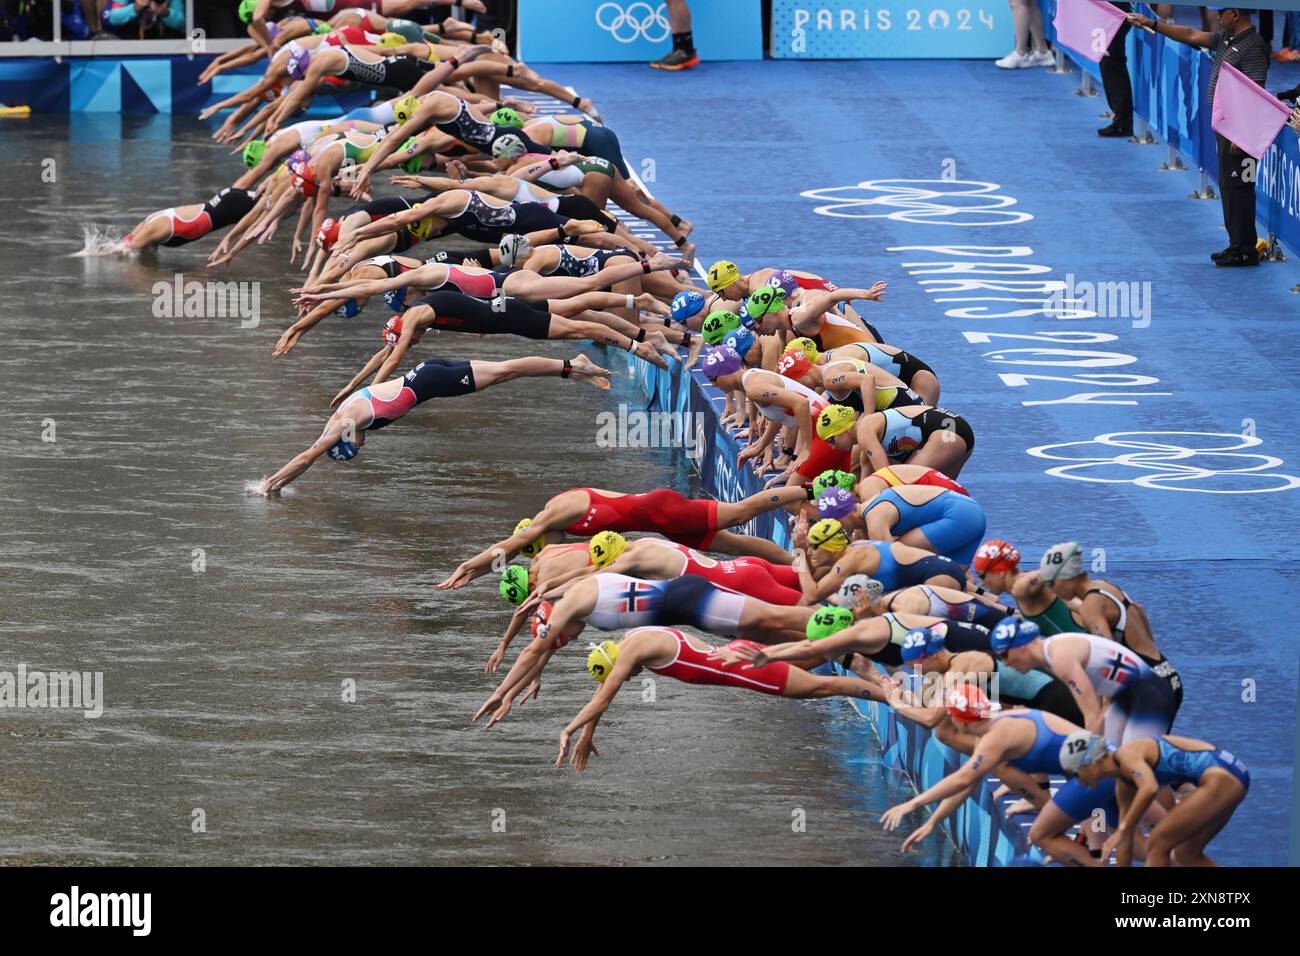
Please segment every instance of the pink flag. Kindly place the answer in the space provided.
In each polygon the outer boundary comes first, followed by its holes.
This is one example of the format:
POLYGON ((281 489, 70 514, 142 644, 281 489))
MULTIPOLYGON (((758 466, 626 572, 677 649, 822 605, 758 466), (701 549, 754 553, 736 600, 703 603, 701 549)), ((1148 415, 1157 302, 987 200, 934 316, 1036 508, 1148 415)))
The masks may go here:
POLYGON ((1072 49, 1093 62, 1100 62, 1115 35, 1126 20, 1126 14, 1110 3, 1099 0, 1058 0, 1057 9, 1053 24, 1058 42, 1072 49))
POLYGON ((1230 64, 1224 63, 1217 80, 1212 111, 1212 129, 1258 160, 1262 158, 1293 111, 1230 64))

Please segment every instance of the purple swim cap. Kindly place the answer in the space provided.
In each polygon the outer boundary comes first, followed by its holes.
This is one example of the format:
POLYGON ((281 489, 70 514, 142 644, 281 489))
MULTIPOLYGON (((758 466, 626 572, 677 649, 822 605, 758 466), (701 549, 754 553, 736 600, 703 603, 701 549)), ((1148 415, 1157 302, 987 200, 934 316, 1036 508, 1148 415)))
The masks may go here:
POLYGON ((828 489, 817 499, 819 518, 829 518, 840 519, 853 512, 857 504, 857 499, 853 493, 837 486, 828 489))
POLYGON ((799 288, 797 280, 793 273, 783 270, 778 270, 771 275, 768 282, 769 286, 782 289, 785 293, 786 298, 788 301, 795 291, 799 288))
POLYGON ((709 349, 704 355, 702 368, 704 373, 708 378, 712 379, 739 371, 742 365, 741 357, 731 348, 725 345, 721 345, 709 349))
POLYGON ((311 154, 306 150, 300 148, 292 152, 287 161, 287 164, 292 171, 297 172, 302 166, 309 165, 311 161, 311 154))
POLYGON ((290 52, 287 67, 289 74, 294 78, 300 80, 304 79, 312 56, 311 51, 298 45, 290 52))

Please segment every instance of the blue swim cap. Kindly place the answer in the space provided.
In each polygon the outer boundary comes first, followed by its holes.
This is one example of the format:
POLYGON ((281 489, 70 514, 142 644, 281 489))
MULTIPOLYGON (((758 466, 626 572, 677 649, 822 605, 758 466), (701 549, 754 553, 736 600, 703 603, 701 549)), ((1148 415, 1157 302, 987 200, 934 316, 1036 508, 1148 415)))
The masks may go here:
POLYGON ((1026 645, 1042 637, 1039 626, 1031 621, 1020 621, 1013 617, 1007 617, 998 623, 991 632, 991 648, 995 654, 1003 654, 1009 649, 1026 645))
POLYGON ((692 290, 677 293, 671 301, 671 319, 677 322, 684 323, 689 319, 700 312, 704 306, 706 299, 702 292, 692 290))
POLYGON ((335 310, 335 314, 345 318, 355 317, 360 311, 356 298, 353 298, 348 300, 341 306, 335 310))
POLYGON ((754 346, 756 338, 752 332, 744 328, 733 331, 723 340, 723 344, 733 349, 743 359, 754 346))
POLYGON ((340 437, 339 441, 326 452, 327 456, 336 461, 348 461, 355 457, 359 449, 358 445, 340 437))
POLYGON ((909 631, 905 636, 902 643, 900 652, 903 662, 912 663, 936 654, 944 649, 944 637, 928 629, 921 628, 909 631))
POLYGON ((407 287, 403 287, 396 289, 388 290, 384 292, 384 299, 388 306, 394 311, 400 314, 406 310, 406 305, 407 287))
POLYGON ((738 309, 737 313, 741 321, 741 327, 747 329, 752 329, 756 326, 756 322, 750 315, 747 306, 747 301, 742 301, 738 309))

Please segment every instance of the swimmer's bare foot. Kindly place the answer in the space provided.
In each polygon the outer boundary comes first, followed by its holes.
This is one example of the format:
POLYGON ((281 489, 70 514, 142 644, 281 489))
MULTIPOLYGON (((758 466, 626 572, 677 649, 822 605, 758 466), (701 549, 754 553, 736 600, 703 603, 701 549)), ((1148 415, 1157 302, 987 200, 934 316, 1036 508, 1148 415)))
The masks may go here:
POLYGON ((694 227, 693 223, 687 220, 679 218, 677 228, 683 238, 689 237, 689 236, 693 231, 694 227))
POLYGON ((671 316, 671 311, 670 307, 649 293, 642 293, 636 296, 635 301, 638 308, 642 311, 662 316, 671 316))
POLYGON ((688 349, 686 358, 683 367, 684 370, 688 371, 694 366, 705 343, 702 336, 698 335, 693 335, 688 349))
POLYGON ((582 112, 590 117, 599 123, 603 123, 603 119, 596 110, 594 103, 590 98, 581 98, 578 102, 577 108, 582 112))
POLYGON ((696 255, 696 248, 695 244, 688 242, 683 242, 678 248, 680 255, 687 265, 693 263, 696 255))
POLYGON ((646 342, 653 345, 656 350, 662 355, 675 360, 679 357, 675 346, 668 342, 662 331, 655 330, 649 331, 646 337, 646 342))
POLYGON ((611 371, 598 366, 585 355, 580 354, 570 361, 570 372, 569 377, 575 380, 586 382, 602 390, 607 390, 611 388, 611 384, 607 376, 612 375, 611 371))

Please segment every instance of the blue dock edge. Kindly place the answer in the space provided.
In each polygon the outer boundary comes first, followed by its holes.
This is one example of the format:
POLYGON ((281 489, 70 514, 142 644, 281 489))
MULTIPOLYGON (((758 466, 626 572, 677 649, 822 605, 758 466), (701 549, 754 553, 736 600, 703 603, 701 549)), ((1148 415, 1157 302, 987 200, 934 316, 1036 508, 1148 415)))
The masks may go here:
MULTIPOLYGON (((670 370, 660 370, 626 352, 608 351, 610 368, 631 374, 647 399, 647 411, 677 413, 690 429, 692 453, 688 455, 708 494, 722 501, 736 501, 762 490, 764 479, 747 470, 737 470, 734 463, 740 447, 719 424, 726 398, 697 368, 684 373, 680 362, 669 359, 670 370)), ((943 826, 972 866, 1038 866, 1044 863, 1043 855, 1028 843, 1031 814, 1007 819, 1004 810, 1016 798, 993 796, 1001 782, 990 776, 943 826)), ((890 708, 875 702, 854 700, 851 705, 864 717, 880 741, 886 765, 905 774, 918 791, 926 789, 960 766, 966 757, 938 741, 928 729, 900 716, 890 708)), ((768 514, 734 530, 768 538, 787 548, 791 539, 784 513, 768 514)), ((1052 779, 1053 791, 1065 781, 1052 779)), ((837 663, 825 667, 844 673, 837 663)))

